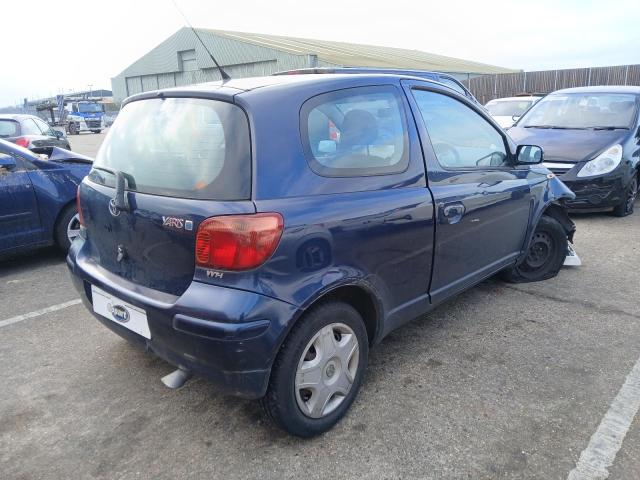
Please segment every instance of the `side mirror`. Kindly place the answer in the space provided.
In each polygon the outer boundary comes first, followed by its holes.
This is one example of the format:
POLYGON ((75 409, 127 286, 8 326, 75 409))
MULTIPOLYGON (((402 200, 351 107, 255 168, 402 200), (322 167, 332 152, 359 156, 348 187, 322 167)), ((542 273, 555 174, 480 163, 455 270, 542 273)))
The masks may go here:
POLYGON ((543 151, 541 147, 533 145, 521 145, 517 147, 516 154, 516 163, 519 165, 528 165, 539 164, 543 162, 543 151))
POLYGON ((54 134, 57 139, 61 139, 64 138, 64 132, 57 130, 54 129, 54 134))
POLYGON ((17 164, 15 158, 9 155, 0 153, 0 171, 2 170, 9 171, 15 168, 17 164))

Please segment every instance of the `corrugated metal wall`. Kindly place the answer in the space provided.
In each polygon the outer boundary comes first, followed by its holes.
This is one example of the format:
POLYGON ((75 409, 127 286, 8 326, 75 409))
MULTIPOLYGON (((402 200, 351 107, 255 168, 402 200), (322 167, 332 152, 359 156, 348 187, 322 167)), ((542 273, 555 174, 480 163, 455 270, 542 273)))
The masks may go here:
POLYGON ((594 85, 640 85, 640 64, 619 66, 525 72, 507 74, 483 75, 464 82, 477 99, 483 104, 493 99, 513 96, 522 93, 549 93, 558 89, 594 85))
MULTIPOLYGON (((189 85, 203 82, 219 80, 220 76, 211 59, 190 29, 183 28, 129 67, 119 75, 112 79, 114 101, 120 101, 133 94, 160 88, 189 85), (188 71, 180 71, 179 52, 196 49, 198 70, 188 71)), ((233 78, 267 75, 280 71, 315 66, 315 57, 308 55, 294 55, 278 50, 216 36, 201 34, 203 40, 229 75, 233 78)))

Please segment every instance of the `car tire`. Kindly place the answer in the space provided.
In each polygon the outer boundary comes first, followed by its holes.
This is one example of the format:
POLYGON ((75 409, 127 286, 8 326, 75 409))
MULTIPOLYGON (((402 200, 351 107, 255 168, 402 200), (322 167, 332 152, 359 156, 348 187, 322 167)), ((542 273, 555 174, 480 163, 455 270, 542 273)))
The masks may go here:
POLYGON ((57 246, 65 253, 68 251, 73 240, 79 233, 80 223, 76 205, 74 203, 67 206, 60 215, 56 224, 54 235, 57 246))
POLYGON ((70 122, 68 128, 68 133, 71 135, 76 135, 78 134, 78 130, 76 126, 75 122, 70 122))
POLYGON ((556 276, 563 264, 566 257, 568 246, 567 234, 561 224, 556 219, 543 214, 537 225, 527 254, 521 262, 501 272, 502 279, 510 283, 521 283, 541 281, 556 276))
POLYGON ((309 438, 329 430, 342 418, 358 394, 368 361, 368 336, 362 317, 353 307, 346 303, 335 301, 328 301, 311 308, 297 323, 285 339, 274 362, 266 394, 260 401, 268 417, 278 426, 290 434, 300 437, 309 438))
POLYGON ((625 192, 623 201, 613 209, 613 215, 619 217, 624 217, 633 214, 635 202, 637 198, 638 192, 638 176, 637 171, 630 181, 625 192))

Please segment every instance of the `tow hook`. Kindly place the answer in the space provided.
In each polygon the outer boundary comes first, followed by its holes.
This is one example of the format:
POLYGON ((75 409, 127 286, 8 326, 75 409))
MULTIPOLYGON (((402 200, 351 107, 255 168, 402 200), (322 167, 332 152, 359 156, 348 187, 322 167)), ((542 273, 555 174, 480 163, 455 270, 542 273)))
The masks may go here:
POLYGON ((181 367, 167 375, 161 378, 162 383, 167 387, 173 389, 177 389, 183 386, 192 376, 192 371, 188 370, 181 367))

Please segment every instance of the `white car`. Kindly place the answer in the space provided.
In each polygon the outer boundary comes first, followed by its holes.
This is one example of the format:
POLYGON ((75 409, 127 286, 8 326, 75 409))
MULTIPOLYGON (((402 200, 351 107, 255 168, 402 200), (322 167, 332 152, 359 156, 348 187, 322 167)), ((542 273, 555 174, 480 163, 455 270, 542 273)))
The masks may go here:
POLYGON ((495 99, 488 102, 485 107, 500 126, 505 129, 511 127, 518 119, 526 111, 535 103, 543 97, 541 96, 518 96, 516 97, 511 97, 495 99))

